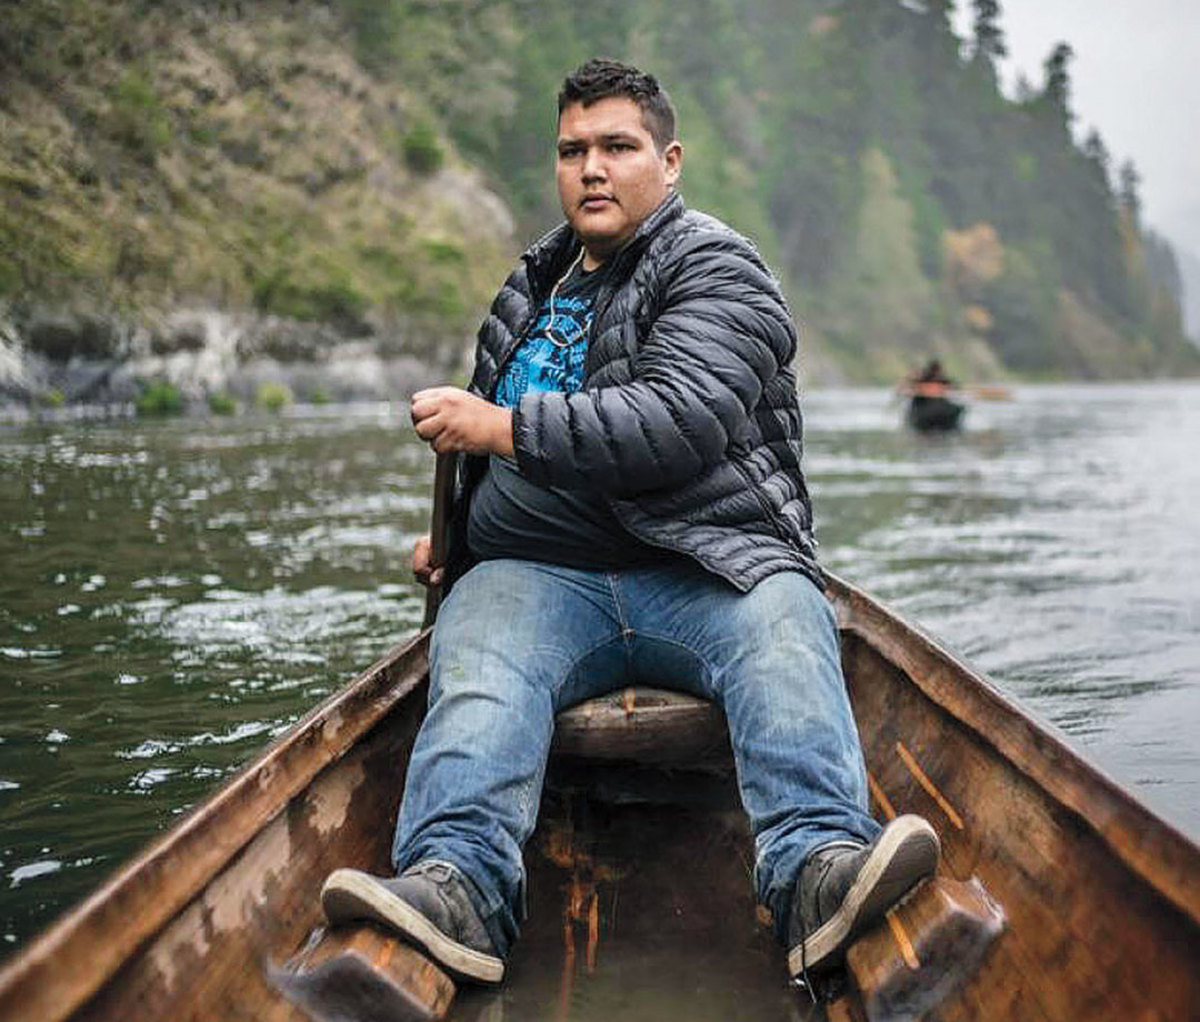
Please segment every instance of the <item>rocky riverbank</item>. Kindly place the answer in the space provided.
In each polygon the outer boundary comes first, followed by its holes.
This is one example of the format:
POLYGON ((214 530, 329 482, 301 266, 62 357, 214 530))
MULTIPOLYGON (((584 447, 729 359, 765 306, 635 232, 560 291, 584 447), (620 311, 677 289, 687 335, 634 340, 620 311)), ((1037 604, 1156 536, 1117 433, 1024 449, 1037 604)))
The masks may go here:
POLYGON ((150 387, 175 388, 185 404, 247 399, 266 383, 286 387, 297 401, 392 398, 429 379, 458 378, 464 349, 517 250, 512 214, 493 184, 459 154, 427 97, 409 81, 382 77, 359 63, 344 21, 330 5, 269 0, 254 4, 102 4, 37 1, 14 6, 0 33, 0 406, 10 410, 128 404, 150 387))
POLYGON ((94 310, 11 307, 0 310, 0 406, 10 409, 131 404, 151 386, 166 384, 178 391, 186 405, 205 407, 216 398, 250 403, 266 384, 283 388, 298 400, 327 401, 376 400, 404 397, 426 383, 462 378, 471 338, 444 338, 439 345, 416 345, 422 351, 438 350, 438 362, 416 358, 401 328, 384 329, 361 323, 350 332, 334 326, 250 313, 234 313, 198 308, 132 318, 94 310))

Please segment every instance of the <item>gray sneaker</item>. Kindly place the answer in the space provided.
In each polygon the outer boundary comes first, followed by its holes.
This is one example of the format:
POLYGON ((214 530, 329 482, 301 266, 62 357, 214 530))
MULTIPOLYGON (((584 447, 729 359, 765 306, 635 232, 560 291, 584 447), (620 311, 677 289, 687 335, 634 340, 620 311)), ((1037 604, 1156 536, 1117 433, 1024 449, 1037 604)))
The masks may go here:
POLYGON ((454 865, 440 861, 428 860, 412 866, 394 879, 379 878, 354 869, 339 869, 330 874, 321 891, 322 906, 329 921, 334 924, 364 919, 375 921, 405 937, 407 941, 420 947, 457 978, 488 984, 500 983, 505 969, 470 898, 466 880, 454 865))
POLYGON ((789 923, 789 974, 807 984, 809 972, 818 973, 837 964, 855 938, 886 915, 919 881, 935 873, 941 847, 934 829, 921 817, 906 814, 891 821, 869 846, 831 845, 814 853, 803 869, 795 889, 789 923))

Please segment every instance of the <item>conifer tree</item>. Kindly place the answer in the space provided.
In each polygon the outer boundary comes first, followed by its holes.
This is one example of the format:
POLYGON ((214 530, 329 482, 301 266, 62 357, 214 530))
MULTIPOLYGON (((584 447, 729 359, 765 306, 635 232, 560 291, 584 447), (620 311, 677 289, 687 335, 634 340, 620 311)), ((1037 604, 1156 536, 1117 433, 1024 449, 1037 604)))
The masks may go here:
POLYGON ((1004 34, 998 23, 1000 12, 999 0, 972 0, 972 7, 974 11, 972 57, 977 60, 985 60, 992 63, 997 59, 1007 56, 1008 49, 1004 39, 1004 34))
POLYGON ((1065 125, 1072 117, 1069 106, 1070 98, 1070 80, 1068 65, 1075 55, 1072 47, 1064 42, 1060 42, 1054 48, 1044 63, 1045 77, 1043 96, 1061 115, 1065 125))
POLYGON ((1111 155, 1098 130, 1093 127, 1086 136, 1081 148, 1082 153, 1087 161, 1090 187, 1096 199, 1112 212, 1116 210, 1111 175, 1111 155))
POLYGON ((1118 196, 1121 207, 1128 215, 1135 226, 1140 223, 1141 201, 1139 191, 1142 179, 1140 174, 1132 160, 1127 160, 1122 165, 1119 172, 1119 185, 1118 196))
POLYGON ((1087 158, 1101 167, 1107 177, 1111 162, 1111 156, 1097 129, 1092 128, 1084 140, 1082 151, 1087 158))

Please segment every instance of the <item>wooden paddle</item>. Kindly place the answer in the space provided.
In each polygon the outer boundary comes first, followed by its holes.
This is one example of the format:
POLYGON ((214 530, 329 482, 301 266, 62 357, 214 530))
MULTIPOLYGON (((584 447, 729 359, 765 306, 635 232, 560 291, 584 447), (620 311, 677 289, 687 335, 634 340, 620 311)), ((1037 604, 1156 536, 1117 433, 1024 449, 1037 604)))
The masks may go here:
POLYGON ((1015 399, 1013 393, 1009 388, 998 385, 971 385, 965 388, 966 392, 976 400, 989 401, 1011 401, 1015 399))
POLYGON ((949 384, 933 381, 931 382, 906 382, 897 386, 894 391, 895 396, 901 398, 912 397, 947 398, 968 397, 983 401, 1010 401, 1014 399, 1013 393, 1009 388, 999 385, 965 385, 949 384))
MULTIPOLYGON (((449 515, 453 496, 458 460, 456 452, 437 454, 434 477, 433 500, 430 530, 431 546, 432 565, 444 567, 447 562, 449 537, 449 515)), ((442 597, 445 582, 427 589, 425 611, 422 628, 430 628, 435 621, 442 597)))

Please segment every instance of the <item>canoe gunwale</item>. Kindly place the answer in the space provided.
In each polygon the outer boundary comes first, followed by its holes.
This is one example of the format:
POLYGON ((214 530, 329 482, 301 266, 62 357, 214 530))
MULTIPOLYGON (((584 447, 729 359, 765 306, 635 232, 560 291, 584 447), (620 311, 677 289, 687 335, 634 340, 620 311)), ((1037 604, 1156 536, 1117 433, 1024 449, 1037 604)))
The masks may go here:
POLYGON ((1195 923, 1200 926, 1200 848, 1179 830, 1153 812, 1108 775, 1072 749, 1050 725, 1034 718, 988 679, 969 667, 932 637, 905 621, 870 595, 828 572, 828 593, 836 605, 840 628, 855 635, 906 676, 908 682, 992 749, 1095 834, 1122 863, 1195 923))
POLYGON ((327 767, 345 756, 366 733, 417 688, 426 675, 430 629, 425 629, 392 649, 364 672, 306 713, 300 720, 181 820, 106 879, 93 893, 31 942, 0 971, 0 1017, 45 1022, 67 1018, 103 988, 137 950, 164 928, 246 845, 327 767), (77 963, 69 982, 63 982, 62 962, 77 963))

